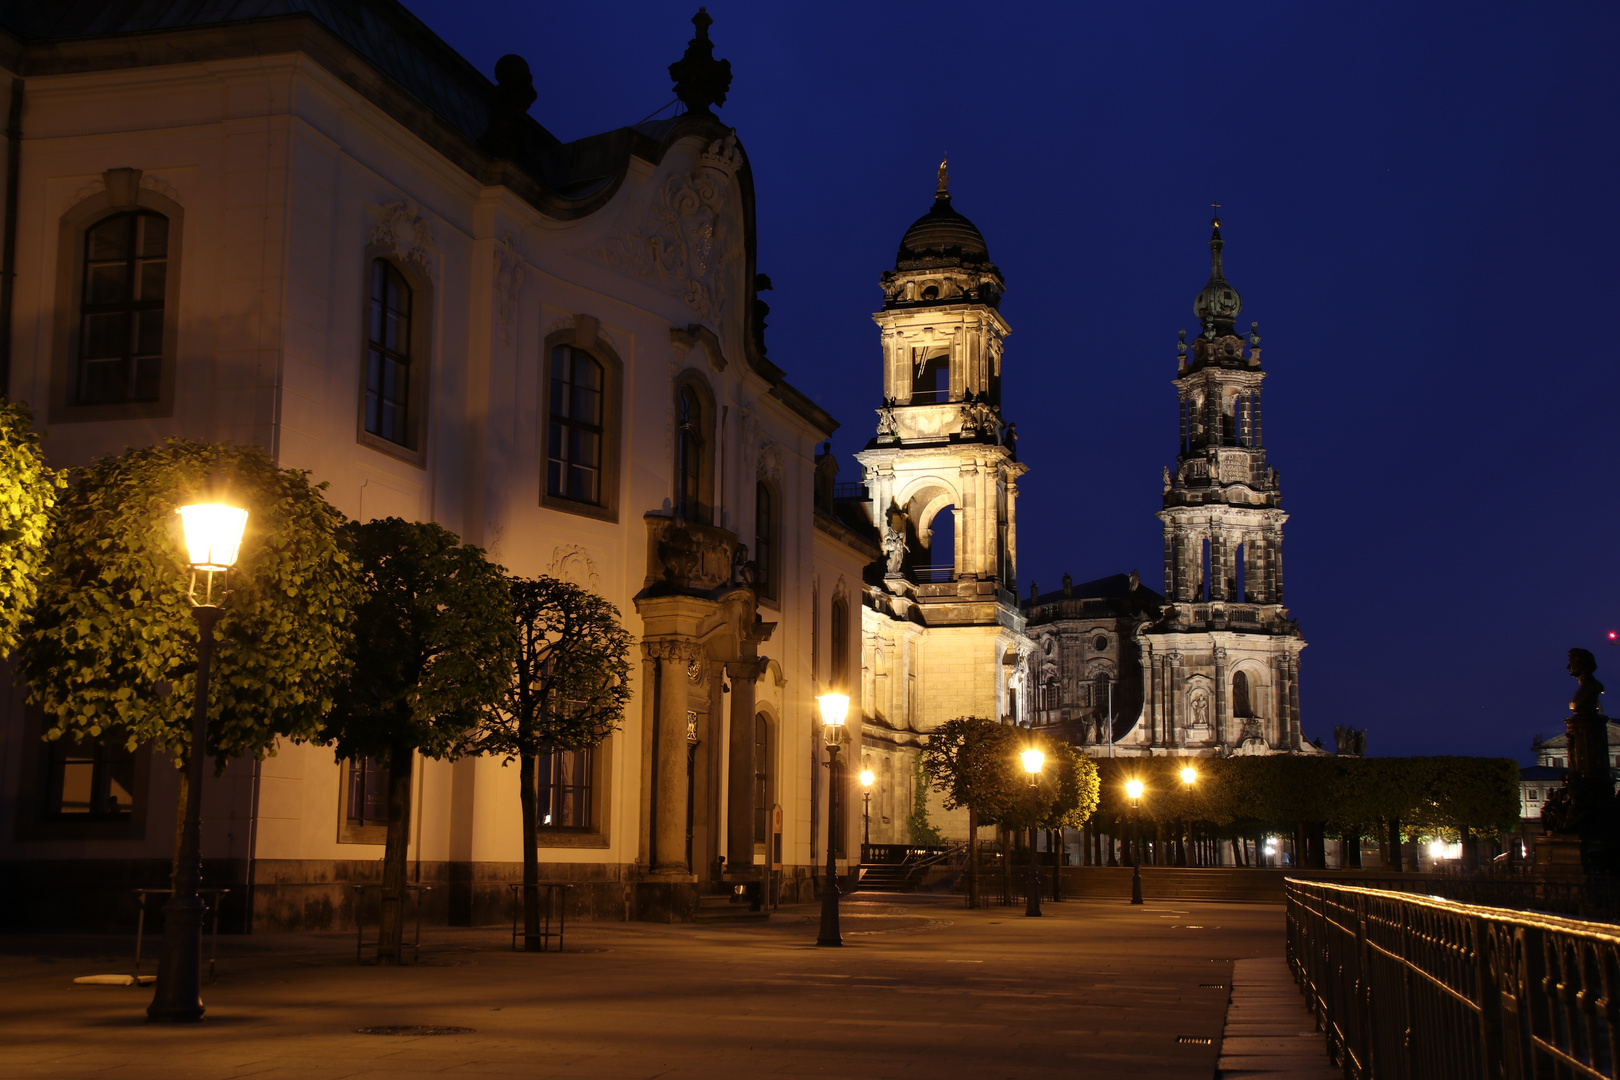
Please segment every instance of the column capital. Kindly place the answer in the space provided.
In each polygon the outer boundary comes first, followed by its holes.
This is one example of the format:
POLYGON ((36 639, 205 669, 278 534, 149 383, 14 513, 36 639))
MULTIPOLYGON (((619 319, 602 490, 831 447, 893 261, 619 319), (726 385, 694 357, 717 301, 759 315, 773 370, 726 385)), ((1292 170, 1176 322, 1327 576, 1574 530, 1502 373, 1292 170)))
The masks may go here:
POLYGON ((641 645, 644 656, 651 659, 666 660, 685 662, 700 661, 705 658, 706 652, 702 645, 696 642, 680 638, 643 639, 641 645))
POLYGON ((740 680, 751 684, 764 674, 770 662, 770 657, 758 657, 727 661, 724 665, 726 673, 734 682, 740 680))

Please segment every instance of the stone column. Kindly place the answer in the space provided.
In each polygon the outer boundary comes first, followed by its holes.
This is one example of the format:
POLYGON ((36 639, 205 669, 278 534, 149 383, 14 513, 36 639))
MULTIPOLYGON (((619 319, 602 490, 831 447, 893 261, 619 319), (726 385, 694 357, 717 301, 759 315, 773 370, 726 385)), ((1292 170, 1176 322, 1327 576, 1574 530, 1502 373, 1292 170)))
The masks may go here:
POLYGON ((1213 521, 1210 533, 1209 600, 1214 601, 1223 601, 1228 599, 1227 580, 1227 555, 1225 535, 1213 521))
POLYGON ((1177 591, 1176 572, 1177 545, 1175 533, 1173 529, 1167 525, 1164 530, 1164 594, 1169 601, 1174 602, 1180 599, 1177 591))
POLYGON ((1228 700, 1227 675, 1227 656, 1225 648, 1215 648, 1214 653, 1214 673, 1215 690, 1211 716, 1212 736, 1217 744, 1224 744, 1227 727, 1228 700))
POLYGON ((1285 661, 1288 673, 1289 714, 1290 719, 1289 732, 1289 746, 1295 750, 1300 750, 1302 742, 1302 734, 1299 715, 1299 700, 1297 680, 1298 658, 1290 654, 1285 661))
POLYGON ((750 658, 727 663, 724 667, 731 682, 727 803, 726 879, 734 881, 755 876, 754 851, 755 840, 753 819, 756 775, 754 726, 756 702, 756 682, 768 661, 750 658))
POLYGON ((694 643, 682 640, 667 639, 647 644, 648 651, 658 659, 659 716, 655 748, 655 834, 653 838, 653 873, 668 875, 686 875, 690 873, 686 857, 686 839, 688 803, 687 776, 689 691, 688 665, 699 658, 701 649, 694 643))

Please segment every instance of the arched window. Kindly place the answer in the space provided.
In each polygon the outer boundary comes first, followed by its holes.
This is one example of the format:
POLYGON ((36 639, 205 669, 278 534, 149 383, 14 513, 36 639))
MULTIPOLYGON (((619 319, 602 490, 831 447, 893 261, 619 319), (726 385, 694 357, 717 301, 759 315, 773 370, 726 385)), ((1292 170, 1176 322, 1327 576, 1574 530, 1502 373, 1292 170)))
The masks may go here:
POLYGON ((754 719, 754 843, 768 843, 770 834, 769 810, 771 805, 769 786, 769 721, 765 713, 758 713, 754 719))
POLYGON ((778 528, 773 494, 769 485, 763 481, 756 483, 756 517, 753 555, 755 563, 755 590, 760 597, 773 600, 777 598, 777 582, 779 578, 777 544, 776 540, 778 528))
POLYGON ((169 219, 150 210, 115 213, 87 228, 84 239, 77 360, 73 405, 102 405, 159 400, 164 347, 165 309, 168 291, 169 219))
POLYGON ((411 328, 413 292, 403 275, 385 259, 377 258, 372 263, 365 401, 365 431, 402 447, 411 445, 410 413, 412 346, 411 328))
POLYGON ((558 346, 552 350, 549 399, 547 493, 553 496, 595 505, 601 502, 603 461, 604 373, 602 365, 589 355, 569 346, 558 346))
POLYGON ((1251 718, 1253 714, 1250 697, 1250 689, 1247 675, 1241 671, 1237 671, 1232 678, 1232 710, 1234 718, 1251 718))
POLYGON ((700 517, 705 445, 703 404, 696 390, 690 385, 680 388, 677 404, 678 443, 677 447, 676 496, 677 512, 687 518, 696 520, 700 517))
POLYGON ((829 644, 830 650, 830 687, 832 692, 849 694, 851 689, 848 680, 849 657, 848 652, 850 611, 848 601, 840 595, 832 602, 829 644))

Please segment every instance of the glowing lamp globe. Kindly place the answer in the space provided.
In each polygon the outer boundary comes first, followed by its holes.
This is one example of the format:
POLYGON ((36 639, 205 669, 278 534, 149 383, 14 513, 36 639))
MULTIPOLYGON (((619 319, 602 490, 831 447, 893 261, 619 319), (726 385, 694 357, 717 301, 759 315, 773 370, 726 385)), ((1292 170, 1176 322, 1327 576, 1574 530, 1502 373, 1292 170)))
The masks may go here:
POLYGON ((1180 772, 1180 777, 1185 784, 1190 785, 1196 780, 1197 776, 1196 770, 1189 766, 1183 768, 1180 772))
POLYGON ((859 776, 860 783, 864 787, 870 787, 874 782, 875 776, 872 770, 866 769, 861 772, 859 776))
POLYGON ((1035 749, 1022 751, 1020 754, 1025 772, 1032 776, 1041 772, 1045 756, 1043 752, 1035 749))
POLYGON ((1144 788, 1143 782, 1137 780, 1129 780, 1126 785, 1126 790, 1128 797, 1134 801, 1139 800, 1142 795, 1144 788))
POLYGON ((181 517, 189 564, 193 570, 216 572, 226 571, 235 564, 249 511, 218 503, 183 506, 177 511, 181 517))

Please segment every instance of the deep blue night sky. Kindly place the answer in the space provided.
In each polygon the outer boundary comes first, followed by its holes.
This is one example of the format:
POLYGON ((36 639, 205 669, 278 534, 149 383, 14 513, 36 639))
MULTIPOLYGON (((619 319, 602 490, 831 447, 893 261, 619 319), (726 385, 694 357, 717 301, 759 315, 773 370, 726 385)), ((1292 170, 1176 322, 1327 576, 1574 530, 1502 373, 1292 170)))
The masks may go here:
MULTIPOLYGON (((756 173, 760 270, 772 276, 769 355, 845 425, 834 441, 850 481, 879 404, 878 281, 908 223, 928 209, 940 154, 950 153, 954 206, 978 224, 1007 279, 1006 407, 1030 470, 1020 497, 1020 591, 1139 568, 1149 585, 1161 583, 1160 472, 1176 449, 1175 340, 1208 273, 1209 203, 1222 203, 1227 272, 1264 339, 1266 445, 1283 478, 1288 602, 1310 643, 1301 666, 1305 734, 1330 740, 1335 722, 1369 728, 1369 753, 1487 753, 1525 758, 1532 734, 1558 731, 1573 682, 1562 670, 1570 645, 1595 649, 1602 679, 1620 680, 1620 649, 1602 639, 1620 620, 1620 517, 1615 498, 1616 357, 1605 335, 1615 318, 1620 246, 1620 6, 1605 4, 766 4, 710 2, 716 52, 736 75, 721 118, 736 127, 756 173)), ((407 0, 409 8, 487 74, 506 51, 528 57, 540 92, 532 114, 565 141, 635 122, 673 99, 666 69, 690 38, 693 3, 518 4, 407 0)))

